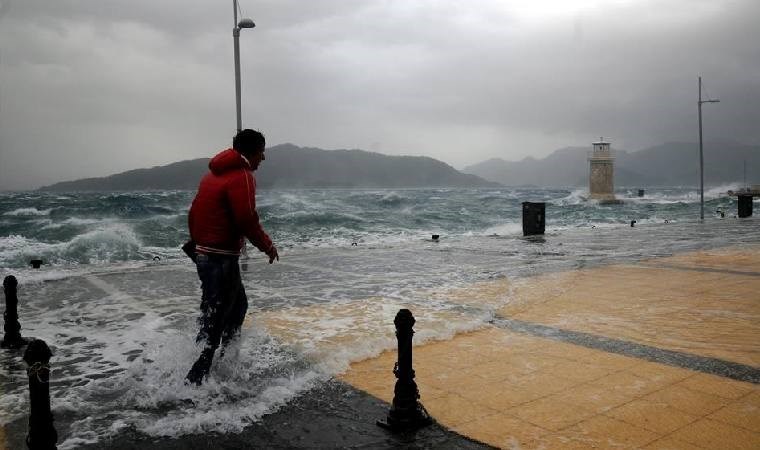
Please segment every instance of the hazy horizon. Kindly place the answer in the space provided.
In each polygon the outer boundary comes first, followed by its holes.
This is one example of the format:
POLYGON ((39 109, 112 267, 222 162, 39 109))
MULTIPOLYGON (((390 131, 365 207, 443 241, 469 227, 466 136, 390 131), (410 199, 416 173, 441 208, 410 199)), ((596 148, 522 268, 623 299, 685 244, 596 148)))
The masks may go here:
MULTIPOLYGON (((480 161, 472 165, 464 167, 451 167, 462 174, 475 174, 485 180, 501 183, 506 187, 523 186, 566 187, 576 185, 560 182, 563 177, 567 175, 566 171, 557 173, 555 168, 542 161, 554 155, 560 155, 567 152, 574 153, 590 151, 592 146, 571 145, 560 148, 549 154, 537 158, 527 157, 511 160, 505 160, 498 157, 480 161), (497 164, 521 164, 531 160, 543 165, 532 170, 540 171, 534 175, 544 180, 543 182, 525 182, 511 183, 507 181, 511 179, 506 172, 497 179, 492 176, 485 176, 480 172, 484 169, 494 171, 492 166, 482 166, 492 161, 497 164), (561 180, 557 183, 547 182, 547 178, 557 181, 561 180)), ((720 164, 711 170, 712 164, 715 164, 716 151, 722 145, 729 145, 735 152, 740 147, 760 149, 760 146, 751 146, 731 140, 714 139, 704 142, 707 170, 706 186, 713 187, 739 183, 745 181, 738 178, 730 181, 725 178, 724 167, 720 164), (709 179, 718 176, 722 181, 717 181, 709 179)), ((301 146, 291 143, 285 143, 267 147, 270 152, 270 161, 264 163, 264 172, 259 173, 259 178, 268 179, 273 176, 278 178, 283 161, 271 157, 276 155, 276 151, 285 151, 275 148, 281 146, 294 146, 301 149, 310 149, 327 152, 340 151, 356 151, 367 152, 363 149, 323 149, 306 146, 301 146), (266 165, 274 164, 271 170, 266 170, 266 165)), ((695 157, 694 161, 685 161, 689 165, 696 165, 698 143, 684 142, 667 142, 651 147, 633 150, 613 148, 620 158, 624 154, 631 155, 623 158, 623 162, 616 163, 616 171, 624 171, 628 170, 626 161, 632 156, 640 152, 662 148, 671 149, 664 154, 670 154, 672 150, 685 145, 694 147, 695 157)), ((104 179, 114 176, 125 174, 135 170, 158 169, 180 163, 195 161, 199 159, 206 159, 214 155, 202 156, 204 157, 173 161, 165 164, 135 168, 117 172, 97 175, 90 177, 70 178, 28 189, 30 191, 55 185, 59 183, 76 182, 88 179, 104 179)), ((639 173, 642 179, 634 183, 635 185, 664 187, 669 186, 688 186, 692 184, 682 182, 666 184, 645 182, 649 169, 639 173)), ((751 157, 749 161, 749 170, 747 184, 752 184, 755 176, 754 167, 760 160, 751 157)), ((391 157, 407 157, 416 155, 390 155, 379 152, 369 152, 391 157)), ((332 175, 325 175, 325 182, 330 183, 332 175)), ((695 173, 693 186, 698 185, 697 172, 695 173)), ((736 155, 730 159, 729 165, 736 163, 736 155)), ((0 192, 12 192, 14 189, 5 189, 0 192)), ((651 163, 658 167, 657 161, 651 163)), ((187 180, 194 183, 198 180, 187 180)), ((367 184, 368 188, 375 185, 367 184)), ((620 186, 629 186, 627 183, 620 186)), ((293 156, 285 158, 289 160, 293 156)), ((721 160, 726 159, 721 156, 721 160)), ((624 174, 629 178, 629 174, 624 174)), ((394 188, 389 185, 389 189, 394 188)))

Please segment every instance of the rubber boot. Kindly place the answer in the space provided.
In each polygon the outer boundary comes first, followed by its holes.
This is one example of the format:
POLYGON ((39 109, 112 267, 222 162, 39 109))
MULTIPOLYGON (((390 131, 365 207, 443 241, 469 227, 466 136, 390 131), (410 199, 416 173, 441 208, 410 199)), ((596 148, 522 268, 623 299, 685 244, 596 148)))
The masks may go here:
POLYGON ((193 384, 200 386, 209 373, 213 359, 214 349, 204 349, 198 359, 194 364, 186 376, 186 383, 193 384))

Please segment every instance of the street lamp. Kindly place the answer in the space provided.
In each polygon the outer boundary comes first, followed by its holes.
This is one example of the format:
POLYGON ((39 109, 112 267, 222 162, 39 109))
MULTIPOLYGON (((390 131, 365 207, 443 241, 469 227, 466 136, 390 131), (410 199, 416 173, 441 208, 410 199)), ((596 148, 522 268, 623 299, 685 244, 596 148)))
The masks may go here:
POLYGON ((237 130, 238 132, 242 130, 241 108, 241 90, 240 69, 239 40, 240 30, 244 28, 254 28, 255 26, 254 22, 249 18, 243 18, 238 22, 237 13, 238 15, 238 5, 237 0, 233 0, 234 20, 233 36, 234 48, 235 79, 236 97, 236 118, 237 130))
POLYGON ((704 179, 703 156, 702 119, 702 103, 716 103, 720 101, 718 99, 710 100, 702 100, 701 94, 702 92, 702 85, 701 76, 698 77, 698 88, 699 92, 698 103, 699 129, 699 143, 700 165, 700 220, 704 221, 704 179))

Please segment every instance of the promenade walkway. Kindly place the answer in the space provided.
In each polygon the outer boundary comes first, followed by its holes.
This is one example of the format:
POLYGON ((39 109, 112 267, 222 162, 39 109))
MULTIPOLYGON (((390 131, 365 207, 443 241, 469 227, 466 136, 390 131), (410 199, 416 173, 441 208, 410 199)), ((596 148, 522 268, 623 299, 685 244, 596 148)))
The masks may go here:
MULTIPOLYGON (((455 291, 439 281, 472 264, 471 270, 497 274, 505 261, 522 268, 536 261, 537 255, 451 248, 372 250, 307 255, 277 265, 265 276, 255 264, 247 275, 256 280, 246 329, 261 330, 299 358, 298 363, 327 374, 341 373, 256 420, 240 432, 210 432, 158 437, 127 427, 89 446, 69 439, 66 448, 157 449, 266 448, 388 448, 481 449, 489 447, 532 449, 614 448, 681 449, 760 449, 760 248, 756 246, 683 253, 624 264, 596 256, 591 267, 569 269, 584 259, 573 251, 589 246, 581 242, 563 241, 568 256, 544 257, 541 265, 555 264, 539 275, 498 276, 475 283, 454 283, 455 291), (374 424, 386 415, 393 396, 395 351, 378 352, 380 348, 394 348, 392 319, 400 307, 409 307, 416 316, 414 362, 422 402, 438 423, 412 436, 392 435, 374 424)), ((182 318, 176 329, 191 329, 198 296, 194 271, 179 265, 136 272, 109 272, 38 284, 34 307, 26 316, 51 310, 64 317, 85 317, 99 305, 116 315, 112 323, 120 325, 125 314, 149 311, 163 318, 182 318)), ((65 362, 71 352, 85 353, 77 342, 60 345, 53 396, 57 426, 62 437, 71 430, 73 422, 97 414, 89 410, 82 415, 66 406, 64 394, 77 386, 62 387, 89 374, 65 362)), ((0 448, 23 448, 28 418, 20 416, 0 427, 0 448)), ((0 378, 4 394, 26 382, 22 364, 8 356, 7 378, 0 378)), ((89 338, 105 344, 120 328, 102 330, 89 338)), ((202 418, 204 405, 182 409, 181 405, 171 411, 202 418)), ((87 326, 67 322, 65 331, 75 337, 88 332, 87 326)), ((43 319, 25 321, 26 330, 47 330, 43 319)), ((156 365, 137 361, 130 370, 149 369, 156 365)), ((619 231, 599 236, 615 240, 619 231)), ((131 406, 130 414, 147 413, 131 406)))
MULTIPOLYGON (((631 265, 617 265, 543 275, 514 282, 504 279, 445 295, 471 306, 506 297, 507 301, 495 316, 490 327, 442 341, 416 346, 413 360, 422 403, 439 423, 465 436, 501 448, 536 448, 759 449, 760 441, 760 250, 735 248, 654 259, 631 265)), ((378 398, 391 402, 393 394, 387 375, 395 360, 394 352, 386 352, 378 357, 353 364, 341 379, 378 398)))

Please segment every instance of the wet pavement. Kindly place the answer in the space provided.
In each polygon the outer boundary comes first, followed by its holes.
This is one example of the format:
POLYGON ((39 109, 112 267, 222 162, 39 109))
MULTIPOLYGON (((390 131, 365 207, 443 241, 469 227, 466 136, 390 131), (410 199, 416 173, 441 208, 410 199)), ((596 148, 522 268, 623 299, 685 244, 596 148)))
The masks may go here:
MULTIPOLYGON (((156 438, 132 431, 119 433, 98 444, 77 446, 82 449, 115 449, 176 450, 233 448, 272 449, 455 449, 469 450, 488 449, 492 447, 471 440, 436 424, 412 432, 396 434, 388 432, 375 424, 376 420, 385 418, 389 408, 388 404, 339 381, 331 381, 291 402, 275 413, 266 416, 259 422, 253 423, 240 433, 211 433, 187 435, 177 438, 156 438)), ((6 448, 11 449, 25 448, 26 421, 22 420, 8 425, 6 448)))
MULTIPOLYGON (((504 448, 582 448, 595 447, 706 448, 727 437, 739 448, 759 445, 757 373, 760 366, 758 297, 760 228, 756 220, 699 227, 675 225, 580 231, 532 238, 479 237, 463 240, 420 241, 413 245, 300 251, 272 266, 253 261, 243 270, 250 303, 245 342, 236 361, 221 361, 212 373, 212 384, 194 392, 180 385, 194 354, 193 339, 199 294, 197 279, 190 264, 159 264, 136 269, 111 268, 38 281, 33 272, 22 273, 19 293, 22 334, 47 339, 54 351, 51 393, 61 443, 72 448, 138 448, 484 448, 473 440, 504 448), (374 424, 387 413, 393 394, 393 316, 403 306, 416 315, 415 367, 423 403, 439 424, 409 436, 393 436, 374 424), (746 241, 755 246, 726 247, 746 241)), ((26 433, 26 378, 22 362, 3 352, 0 381, 3 391, 0 441, 18 449, 26 433)))
MULTIPOLYGON (((615 265, 541 275, 528 280, 502 280, 472 286, 463 297, 469 305, 491 302, 495 292, 510 292, 510 301, 499 309, 488 328, 456 335, 453 339, 415 346, 415 367, 423 403, 429 412, 445 426, 461 434, 501 448, 540 448, 755 449, 760 448, 760 251, 756 245, 737 248, 687 253, 632 265, 615 265)), ((383 400, 393 396, 382 381, 383 369, 395 358, 391 351, 355 364, 341 378, 383 400)))

